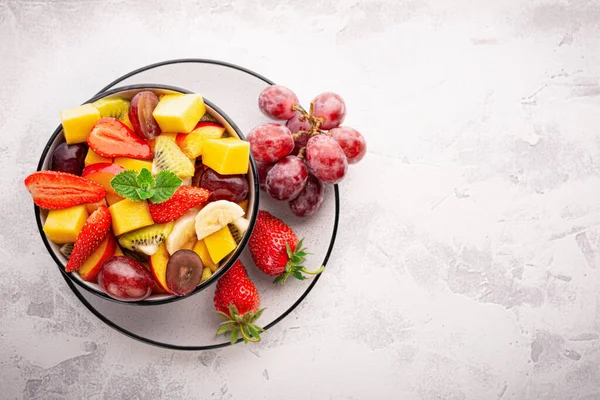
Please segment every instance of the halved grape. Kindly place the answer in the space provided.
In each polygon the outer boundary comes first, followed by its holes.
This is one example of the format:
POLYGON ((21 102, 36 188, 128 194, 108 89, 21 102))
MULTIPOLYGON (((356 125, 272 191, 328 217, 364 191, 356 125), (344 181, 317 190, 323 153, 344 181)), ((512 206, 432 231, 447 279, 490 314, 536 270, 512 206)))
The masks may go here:
POLYGON ((195 288, 199 285, 203 269, 203 263, 199 256, 193 251, 185 249, 181 249, 172 254, 168 262, 166 272, 166 281, 168 289, 174 294, 178 296, 185 296, 193 292, 195 288))
POLYGON ((294 199, 302 190, 306 183, 308 175, 308 171, 304 162, 299 158, 295 156, 288 156, 276 163, 268 173, 265 186, 267 191, 274 199, 282 201, 288 201, 294 199))
POLYGON ((129 112, 129 118, 136 134, 141 137, 147 139, 153 139, 161 134, 161 130, 158 124, 152 114, 159 101, 158 97, 152 91, 144 91, 136 94, 131 101, 129 112))
POLYGON ((50 168, 51 170, 69 173, 80 176, 84 167, 84 162, 87 152, 87 145, 82 143, 68 145, 67 143, 62 143, 56 147, 52 154, 50 168))
POLYGON ((125 256, 114 256, 105 261, 98 276, 98 284, 109 296, 122 301, 139 301, 145 299, 151 294, 155 282, 151 273, 142 264, 137 261, 125 256))
POLYGON ((226 200, 237 203, 245 199, 249 189, 248 182, 244 175, 222 175, 207 167, 200 180, 199 186, 208 190, 211 192, 208 201, 226 200))

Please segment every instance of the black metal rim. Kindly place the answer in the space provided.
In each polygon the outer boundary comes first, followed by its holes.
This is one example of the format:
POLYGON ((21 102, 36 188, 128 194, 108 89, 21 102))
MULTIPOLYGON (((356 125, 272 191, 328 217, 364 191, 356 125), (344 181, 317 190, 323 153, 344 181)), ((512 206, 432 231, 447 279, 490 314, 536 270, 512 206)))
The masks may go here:
MULTIPOLYGON (((92 314, 109 326, 119 332, 135 340, 158 347, 172 350, 195 351, 216 349, 232 345, 228 342, 215 344, 202 346, 184 346, 156 341, 136 334, 118 325, 107 318, 91 305, 76 287, 72 279, 63 273, 63 278, 75 295, 92 314)), ((101 90, 98 95, 108 90, 129 77, 148 70, 166 65, 182 63, 192 63, 211 64, 218 65, 238 70, 252 75, 268 84, 273 85, 274 82, 255 72, 245 68, 229 63, 216 60, 187 58, 189 59, 177 59, 151 64, 128 73, 115 80, 101 90)), ((331 240, 323 261, 322 265, 326 267, 334 246, 338 228, 340 210, 339 193, 338 184, 334 185, 335 205, 335 212, 334 223, 331 240)), ((263 328, 266 330, 270 329, 286 317, 302 302, 315 286, 322 274, 320 274, 312 278, 308 287, 296 301, 284 313, 263 328)), ((54 138, 59 133, 55 132, 46 146, 43 153, 46 153, 54 138)), ((44 235, 43 236, 45 244, 54 259, 54 255, 46 240, 44 235)), ((41 224, 36 206, 36 219, 39 227, 41 224)), ((255 201, 256 207, 258 207, 258 201, 255 201)), ((41 161, 38 170, 39 170, 43 161, 41 161)))

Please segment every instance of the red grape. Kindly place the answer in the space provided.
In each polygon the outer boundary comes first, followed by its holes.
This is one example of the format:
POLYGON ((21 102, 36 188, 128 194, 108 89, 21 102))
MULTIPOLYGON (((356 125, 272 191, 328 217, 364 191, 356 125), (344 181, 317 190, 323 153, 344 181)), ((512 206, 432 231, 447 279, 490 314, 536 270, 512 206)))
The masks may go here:
POLYGON ((248 193, 249 188, 247 179, 242 174, 234 175, 222 175, 207 167, 200 180, 199 186, 208 190, 211 192, 208 201, 226 200, 237 203, 245 199, 248 193))
POLYGON ((199 285, 203 269, 203 264, 201 258, 193 251, 186 249, 180 249, 170 256, 166 271, 166 280, 167 286, 172 293, 178 296, 184 296, 190 294, 199 285))
POLYGON ((266 191, 266 185, 265 187, 266 178, 268 173, 275 164, 273 163, 264 163, 260 162, 256 162, 259 181, 260 189, 266 191))
POLYGON ((258 100, 259 108, 263 114, 270 118, 278 120, 287 120, 293 117, 295 111, 292 107, 299 104, 297 96, 289 89, 280 85, 271 85, 260 93, 258 100))
POLYGON ((324 119, 323 123, 320 127, 321 129, 328 130, 337 127, 344 121, 346 113, 346 107, 342 98, 337 94, 330 92, 326 92, 319 95, 313 100, 314 108, 314 116, 324 119))
POLYGON ((367 148, 365 138, 357 131, 352 128, 341 126, 333 129, 329 132, 334 140, 340 145, 345 154, 349 164, 353 164, 358 162, 364 157, 367 148))
POLYGON ((158 97, 151 91, 143 91, 135 95, 131 101, 129 112, 129 118, 136 134, 141 137, 147 139, 153 139, 161 134, 161 129, 152 114, 159 101, 158 97))
POLYGON ((292 200, 301 192, 305 185, 307 180, 308 172, 306 165, 301 159, 295 156, 287 156, 274 165, 267 175, 266 182, 266 187, 267 191, 274 199, 284 201, 292 200))
POLYGON ((301 131, 306 131, 310 130, 311 126, 311 125, 308 121, 308 120, 301 121, 299 117, 303 114, 297 111, 296 112, 293 117, 286 122, 286 125, 292 134, 301 131))
POLYGON ((310 137, 309 136, 308 132, 301 132, 294 140, 294 148, 291 154, 294 155, 298 155, 301 149, 306 146, 307 143, 310 137))
POLYGON ((84 167, 84 162, 87 151, 87 146, 82 143, 68 145, 67 143, 62 143, 56 147, 52 154, 50 168, 51 170, 69 173, 80 176, 84 167))
POLYGON ((334 184, 340 182, 345 175, 348 166, 346 157, 340 145, 332 138, 326 135, 323 134, 310 138, 306 147, 306 160, 309 168, 315 176, 323 182, 334 184))
POLYGON ((109 296, 122 301, 137 301, 142 300, 149 296, 155 283, 153 276, 141 263, 131 258, 124 256, 114 256, 105 261, 98 276, 98 284, 109 296))
POLYGON ((324 184, 312 174, 308 174, 308 179, 304 188, 297 197, 289 202, 290 209, 296 216, 303 217, 313 215, 320 207, 324 198, 324 184))
POLYGON ((252 153, 257 160, 263 162, 275 162, 290 154, 294 147, 294 141, 288 128, 279 124, 272 123, 258 126, 247 135, 247 139, 250 143, 252 153))

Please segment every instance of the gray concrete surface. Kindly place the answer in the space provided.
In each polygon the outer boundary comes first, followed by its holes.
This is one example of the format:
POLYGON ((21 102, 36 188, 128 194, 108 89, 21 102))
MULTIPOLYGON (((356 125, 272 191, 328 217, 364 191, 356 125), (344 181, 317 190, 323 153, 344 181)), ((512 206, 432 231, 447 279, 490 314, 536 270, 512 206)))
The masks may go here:
POLYGON ((0 398, 55 399, 240 399, 600 399, 600 205, 600 1, 519 0, 493 1, 235 1, 0 1, 0 6, 0 151, 2 230, 0 297, 0 398), (369 153, 341 185, 342 211, 339 238, 327 273, 303 305, 254 346, 239 346, 201 353, 172 352, 137 343, 106 327, 81 306, 61 279, 39 239, 22 179, 34 169, 45 140, 57 124, 59 110, 82 101, 116 77, 132 69, 161 60, 183 57, 215 58, 240 64, 294 89, 305 100, 324 90, 338 91, 347 101, 351 123, 368 137, 369 153))

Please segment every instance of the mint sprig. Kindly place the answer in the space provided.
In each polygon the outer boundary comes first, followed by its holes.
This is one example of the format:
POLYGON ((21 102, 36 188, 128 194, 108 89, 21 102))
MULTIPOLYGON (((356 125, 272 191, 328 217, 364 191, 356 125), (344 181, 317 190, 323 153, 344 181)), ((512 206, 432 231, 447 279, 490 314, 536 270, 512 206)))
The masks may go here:
POLYGON ((172 172, 164 170, 159 172, 154 178, 148 169, 144 168, 138 173, 134 170, 126 170, 118 174, 109 182, 117 194, 134 201, 141 201, 148 200, 155 204, 164 202, 173 196, 174 192, 182 185, 182 180, 172 172))

